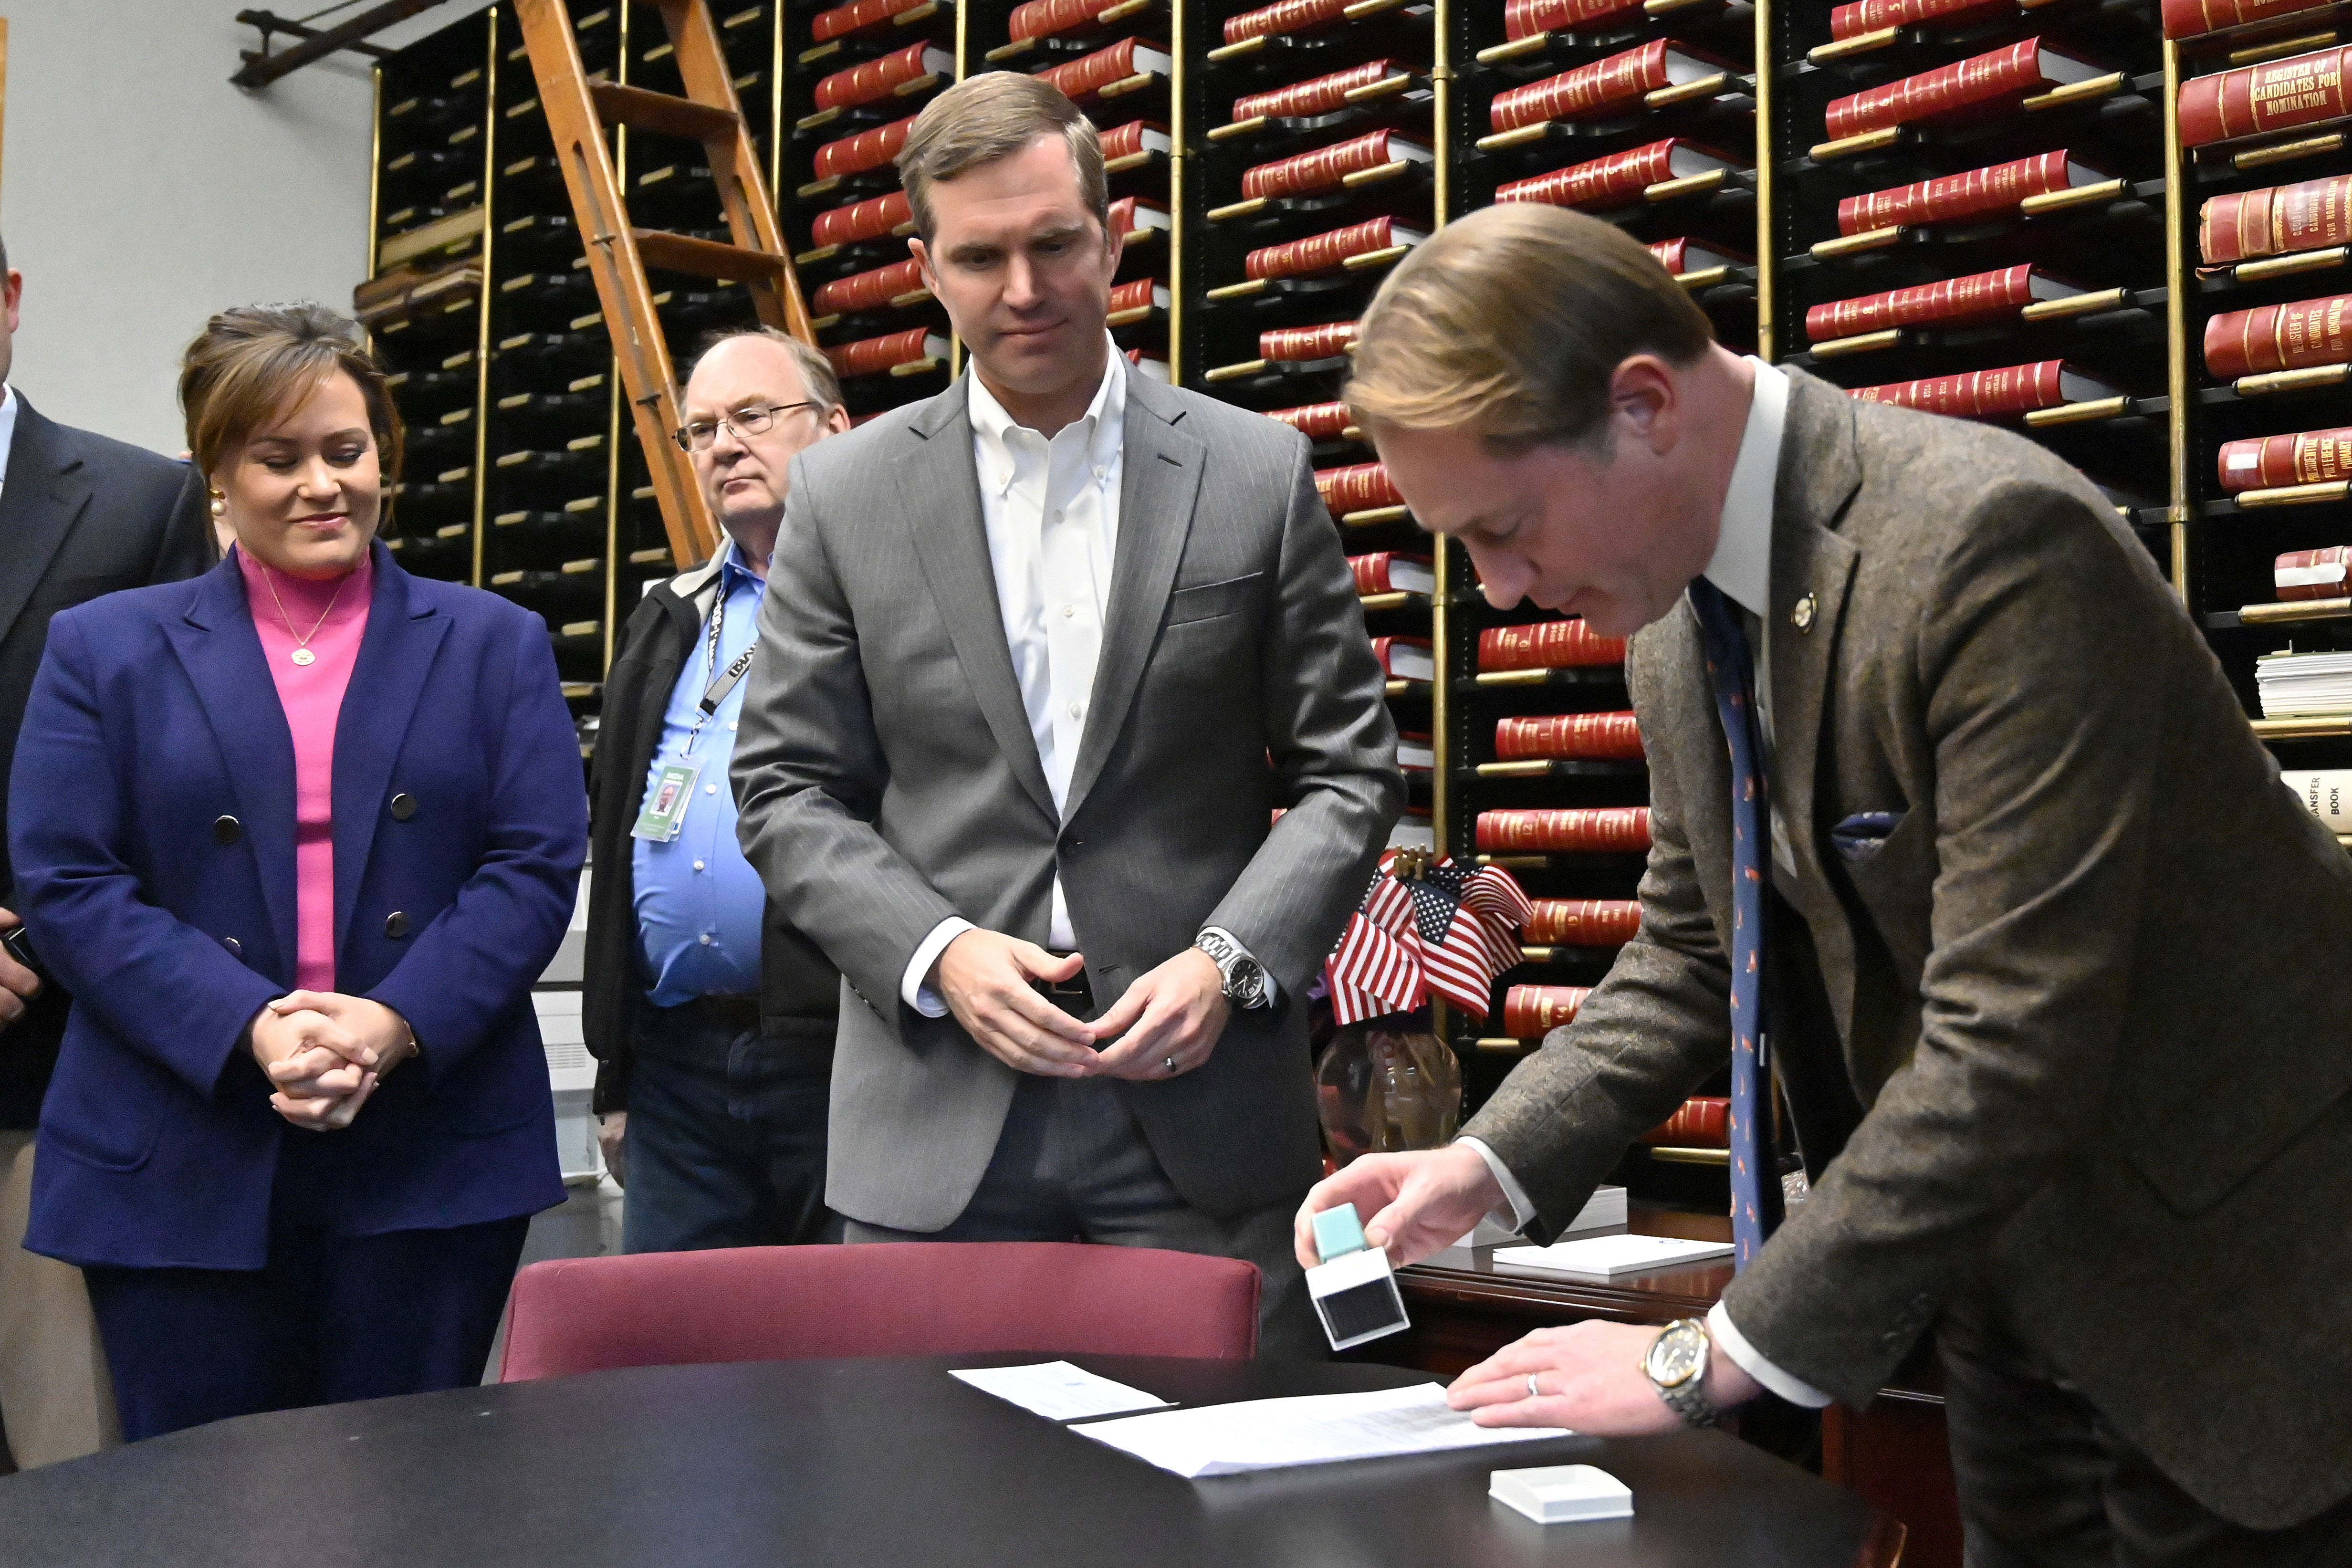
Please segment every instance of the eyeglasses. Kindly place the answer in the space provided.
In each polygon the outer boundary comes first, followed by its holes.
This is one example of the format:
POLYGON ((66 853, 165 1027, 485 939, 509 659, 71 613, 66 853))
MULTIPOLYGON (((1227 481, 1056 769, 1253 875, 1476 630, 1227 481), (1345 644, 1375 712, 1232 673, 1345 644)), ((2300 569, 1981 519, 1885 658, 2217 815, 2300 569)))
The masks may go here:
POLYGON ((820 406, 812 400, 787 404, 747 406, 716 421, 689 423, 673 432, 673 438, 681 449, 693 453, 709 449, 721 427, 731 430, 739 438, 759 436, 768 431, 779 416, 795 410, 820 406))

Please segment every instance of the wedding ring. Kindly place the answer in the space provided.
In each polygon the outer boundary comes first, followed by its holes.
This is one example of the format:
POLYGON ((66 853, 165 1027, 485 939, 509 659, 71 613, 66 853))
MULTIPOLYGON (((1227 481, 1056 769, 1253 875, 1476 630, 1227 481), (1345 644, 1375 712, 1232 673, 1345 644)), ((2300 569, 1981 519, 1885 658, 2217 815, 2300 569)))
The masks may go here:
POLYGON ((1526 1379, 1528 1397, 1533 1398, 1543 1397, 1537 1383, 1537 1373, 1528 1373, 1526 1379))
POLYGON ((1164 1058, 1163 1065, 1168 1073, 1174 1075, 1178 1070, 1178 1064, 1176 1058, 1171 1056, 1164 1058))

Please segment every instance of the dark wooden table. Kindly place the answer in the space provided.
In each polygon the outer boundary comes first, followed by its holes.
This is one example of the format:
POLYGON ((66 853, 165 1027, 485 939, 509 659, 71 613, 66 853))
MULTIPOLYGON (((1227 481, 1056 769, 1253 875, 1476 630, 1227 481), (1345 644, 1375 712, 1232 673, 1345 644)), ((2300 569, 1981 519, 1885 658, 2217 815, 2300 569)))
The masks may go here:
MULTIPOLYGON (((1656 1325, 1708 1312, 1735 1272, 1729 1258, 1590 1281, 1495 1262, 1489 1247, 1447 1249, 1400 1272, 1399 1279, 1414 1327, 1357 1353, 1450 1377, 1538 1327, 1595 1319, 1656 1325)), ((1905 1568, 1960 1568, 1960 1531, 1946 1438, 1939 1375, 1931 1352, 1923 1352, 1906 1367, 1869 1410, 1859 1414, 1833 1405, 1822 1415, 1822 1473, 1908 1528, 1905 1568)), ((1629 1212, 1629 1225, 1583 1234, 1638 1233, 1728 1242, 1731 1238, 1728 1217, 1637 1207, 1629 1212)))
MULTIPOLYGON (((1571 1439, 1185 1481, 950 1379, 949 1367, 1015 1363, 1051 1356, 978 1356, 646 1368, 239 1418, 0 1480, 0 1563, 54 1568, 337 1568, 347 1563, 422 1568, 741 1568, 776 1564, 905 1568, 1184 1568, 1570 1563, 1590 1567, 1888 1564, 1900 1531, 1853 1496, 1721 1434, 1695 1432, 1627 1440, 1571 1439), (1490 1469, 1570 1462, 1597 1462, 1633 1488, 1633 1520, 1541 1527, 1486 1497, 1490 1469)), ((1423 1375, 1381 1366, 1076 1356, 1087 1368, 1186 1405, 1400 1386, 1423 1375)))

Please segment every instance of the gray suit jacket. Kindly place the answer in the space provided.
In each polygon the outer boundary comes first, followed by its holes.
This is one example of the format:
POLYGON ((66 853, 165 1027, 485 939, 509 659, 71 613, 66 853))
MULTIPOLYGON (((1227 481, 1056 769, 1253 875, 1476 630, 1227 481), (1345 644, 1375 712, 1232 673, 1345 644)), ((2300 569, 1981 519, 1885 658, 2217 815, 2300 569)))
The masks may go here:
MULTIPOLYGON (((1795 373, 1774 515, 1769 645, 1778 795, 1800 870, 1772 936, 1776 1058, 1813 1192, 1725 1297, 1737 1323, 1774 1363, 1855 1405, 1865 1403, 1948 1300, 1984 1291, 2124 1435, 2208 1507, 2244 1524, 2273 1528, 2312 1515, 2352 1489, 2352 994, 2336 967, 2352 942, 2352 861, 2283 785, 2216 660, 2145 552, 2092 486, 2042 448, 2005 432, 1866 403, 1795 373), (1831 828, 1866 811, 1901 814, 1893 832, 1842 848, 1831 828), (1811 597, 1811 630, 1796 630, 1791 610, 1811 597)), ((1727 756, 1687 601, 1633 641, 1628 678, 1652 763, 1654 847, 1642 887, 1643 927, 1570 1027, 1554 1033, 1465 1129, 1493 1146, 1557 1226, 1629 1143, 1726 1060, 1731 816, 1727 756)))
POLYGON ((926 1019, 900 1001, 902 974, 921 939, 950 915, 1043 944, 1057 868, 1094 990, 1105 1005, 1213 923, 1233 931, 1279 981, 1283 1005, 1234 1016, 1211 1060, 1178 1079, 1118 1086, 1166 1172, 1188 1203, 1226 1215, 1300 1195, 1319 1170, 1302 994, 1358 898, 1402 801, 1393 734, 1347 563, 1296 431, 1129 372, 1119 529, 1102 653, 1066 809, 1057 819, 1014 679, 985 539, 963 382, 797 458, 732 763, 744 850, 784 914, 824 949, 845 977, 834 1074, 827 1201, 872 1225, 929 1232, 952 1222, 969 1201, 995 1146, 1017 1077, 949 1017, 926 1019))

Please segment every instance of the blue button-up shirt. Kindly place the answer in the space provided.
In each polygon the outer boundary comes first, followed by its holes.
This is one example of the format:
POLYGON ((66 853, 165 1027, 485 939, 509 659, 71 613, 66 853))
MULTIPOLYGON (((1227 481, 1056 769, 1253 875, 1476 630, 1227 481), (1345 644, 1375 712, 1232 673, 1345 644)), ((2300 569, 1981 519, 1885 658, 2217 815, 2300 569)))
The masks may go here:
POLYGON ((737 807, 727 778, 748 676, 729 691, 688 750, 701 698, 713 678, 753 642, 764 581, 747 569, 731 540, 722 554, 714 615, 725 611, 714 662, 707 621, 667 701, 662 735, 647 775, 647 792, 664 765, 684 760, 701 763, 677 837, 665 844, 633 837, 635 910, 649 997, 656 1005, 675 1007, 701 995, 756 994, 760 989, 763 889, 737 840, 737 807))

